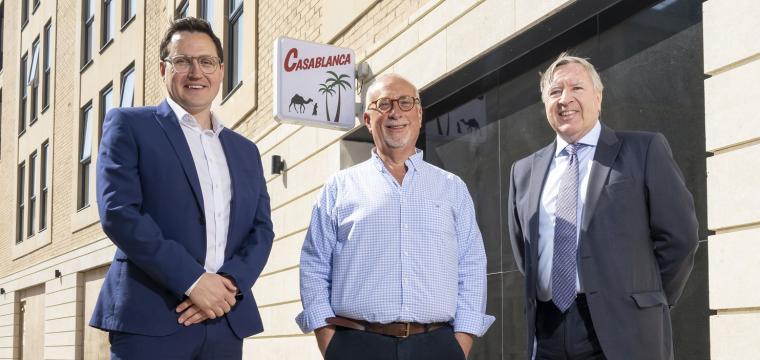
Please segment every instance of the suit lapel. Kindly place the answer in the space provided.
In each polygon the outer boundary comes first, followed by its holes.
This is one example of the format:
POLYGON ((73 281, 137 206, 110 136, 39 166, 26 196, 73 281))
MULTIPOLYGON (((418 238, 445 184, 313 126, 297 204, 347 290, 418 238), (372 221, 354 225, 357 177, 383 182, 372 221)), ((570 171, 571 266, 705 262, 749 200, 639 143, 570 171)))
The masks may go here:
MULTIPOLYGON (((237 181, 241 178, 238 167, 241 163, 235 159, 235 153, 230 135, 231 130, 224 128, 219 135, 219 138, 224 152, 228 168, 230 178, 231 190, 230 211, 228 229, 228 238, 232 235, 232 231, 234 224, 236 212, 236 203, 237 205, 236 197, 240 195, 238 189, 239 189, 237 181)), ((232 251, 232 246, 227 246, 225 255, 229 255, 232 251)))
POLYGON ((204 212, 203 201, 199 180, 189 147, 178 121, 171 108, 165 100, 157 107, 156 119, 168 138, 177 156, 184 171, 186 177, 191 186, 194 197, 198 206, 202 213, 204 212))
POLYGON ((531 257, 537 265, 538 251, 539 221, 539 210, 541 193, 554 153, 556 145, 556 140, 552 143, 534 154, 531 169, 531 176, 529 188, 528 208, 525 214, 532 214, 530 220, 530 233, 529 237, 531 253, 531 257))
POLYGON ((601 193, 612 166, 619 152, 622 143, 618 139, 613 130, 603 124, 591 169, 586 196, 586 200, 581 227, 581 241, 593 217, 601 193))

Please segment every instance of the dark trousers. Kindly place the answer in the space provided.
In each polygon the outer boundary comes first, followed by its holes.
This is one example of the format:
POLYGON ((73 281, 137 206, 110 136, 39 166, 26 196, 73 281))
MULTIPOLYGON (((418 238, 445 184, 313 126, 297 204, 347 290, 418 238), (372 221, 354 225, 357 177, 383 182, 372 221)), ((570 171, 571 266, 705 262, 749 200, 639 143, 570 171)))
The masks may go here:
POLYGON ((242 350, 243 340, 237 337, 230 327, 226 318, 219 318, 212 320, 207 320, 202 323, 184 327, 172 334, 158 337, 118 332, 109 332, 109 339, 111 346, 111 360, 162 360, 166 359, 187 360, 238 360, 242 358, 242 350))
POLYGON ((406 338, 399 338, 368 332, 338 327, 326 350, 325 360, 354 360, 358 359, 367 360, 464 360, 465 356, 455 337, 451 327, 446 326, 427 333, 412 335, 406 338))
POLYGON ((547 302, 538 301, 536 316, 536 335, 537 346, 535 360, 605 360, 604 356, 593 326, 585 295, 579 294, 572 306, 563 314, 551 301, 547 302))

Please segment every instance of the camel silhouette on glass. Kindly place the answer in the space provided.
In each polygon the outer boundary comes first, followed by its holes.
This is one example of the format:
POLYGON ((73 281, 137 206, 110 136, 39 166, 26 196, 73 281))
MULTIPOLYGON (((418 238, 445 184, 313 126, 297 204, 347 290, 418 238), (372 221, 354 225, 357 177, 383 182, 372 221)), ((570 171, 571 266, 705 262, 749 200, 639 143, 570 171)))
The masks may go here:
POLYGON ((292 108, 298 113, 302 113, 305 111, 306 107, 305 105, 310 103, 313 101, 310 97, 307 101, 301 96, 297 94, 295 94, 291 99, 291 101, 288 109, 290 110, 292 108))

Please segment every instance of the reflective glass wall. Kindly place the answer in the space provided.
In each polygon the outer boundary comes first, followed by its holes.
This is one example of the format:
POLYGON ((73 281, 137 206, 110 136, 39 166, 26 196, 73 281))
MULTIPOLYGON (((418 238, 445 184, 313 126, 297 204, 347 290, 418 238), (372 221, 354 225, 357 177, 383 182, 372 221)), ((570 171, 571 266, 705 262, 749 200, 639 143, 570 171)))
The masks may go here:
MULTIPOLYGON (((422 91, 425 122, 421 145, 428 161, 458 175, 466 182, 473 197, 488 256, 488 313, 497 316, 497 321, 475 348, 471 359, 525 359, 524 278, 516 269, 508 236, 505 214, 510 167, 513 162, 549 144, 555 135, 547 123, 539 92, 539 74, 561 51, 568 50, 575 55, 589 58, 599 71, 605 86, 601 121, 614 129, 657 131, 665 135, 694 195, 701 227, 699 237, 706 240, 706 191, 704 137, 704 109, 701 0, 669 0, 660 2, 611 1, 612 6, 583 18, 572 19, 583 14, 583 5, 558 13, 556 21, 574 24, 565 30, 551 32, 555 25, 542 23, 532 32, 506 43, 469 66, 422 91), (530 44, 531 40, 538 42, 523 55, 506 57, 518 47, 530 44), (490 72, 485 65, 500 61, 502 65, 490 72)), ((707 290, 707 242, 703 240, 700 244, 695 267, 683 298, 673 312, 676 359, 700 360, 709 358, 709 340, 707 290)))

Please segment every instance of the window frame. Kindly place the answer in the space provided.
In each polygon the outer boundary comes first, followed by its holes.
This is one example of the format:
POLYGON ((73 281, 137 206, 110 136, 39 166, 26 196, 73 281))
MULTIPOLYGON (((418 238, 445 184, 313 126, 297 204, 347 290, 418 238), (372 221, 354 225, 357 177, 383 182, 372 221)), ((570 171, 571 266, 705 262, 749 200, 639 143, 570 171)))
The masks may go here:
POLYGON ((19 136, 25 133, 27 125, 26 123, 27 109, 28 92, 27 87, 27 74, 28 56, 28 52, 25 52, 21 59, 20 69, 21 71, 19 105, 18 132, 19 136))
POLYGON ((42 95, 42 106, 41 113, 44 113, 50 106, 50 79, 52 67, 52 58, 53 54, 52 39, 52 18, 45 25, 43 31, 43 45, 45 53, 43 58, 42 95))
POLYGON ((93 55, 94 35, 94 28, 95 12, 93 7, 94 5, 94 0, 83 0, 82 5, 82 33, 81 37, 82 43, 81 48, 82 50, 81 67, 83 69, 92 62, 93 55))
POLYGON ((116 32, 116 9, 114 5, 115 0, 101 0, 101 25, 100 48, 101 53, 114 40, 116 32))
POLYGON ((78 158, 77 211, 89 207, 90 204, 89 189, 91 181, 90 180, 92 153, 92 114, 93 108, 91 100, 80 109, 80 124, 79 135, 78 158), (85 154, 85 148, 89 148, 89 153, 85 154))
POLYGON ((132 22, 132 20, 136 18, 137 12, 137 1, 133 0, 123 0, 122 5, 122 31, 132 22))
POLYGON ((26 234, 27 238, 34 236, 35 232, 35 227, 34 225, 37 196, 35 183, 36 173, 36 162, 38 155, 36 150, 29 155, 28 162, 28 170, 27 183, 28 181, 27 190, 28 193, 27 198, 27 229, 26 234))
POLYGON ((227 51, 227 63, 225 67, 225 82, 223 98, 226 98, 242 85, 243 79, 236 79, 238 67, 242 65, 237 63, 236 60, 238 53, 242 51, 242 39, 237 37, 233 29, 239 30, 240 33, 243 34, 242 28, 243 24, 243 12, 244 1, 240 1, 238 8, 233 8, 234 4, 237 0, 227 0, 226 4, 228 9, 227 14, 228 15, 226 24, 227 32, 225 48, 227 51), (239 44, 241 46, 235 46, 239 44))
POLYGON ((25 204, 24 188, 25 182, 25 162, 23 161, 18 165, 17 172, 17 207, 16 230, 16 244, 20 244, 25 240, 24 233, 24 226, 25 204))
POLYGON ((30 126, 38 120, 39 115, 37 108, 39 97, 39 76, 40 68, 39 64, 40 50, 40 40, 39 36, 32 42, 32 57, 27 76, 27 86, 29 86, 31 95, 29 111, 30 116, 29 125, 30 126))
POLYGON ((49 152, 50 148, 49 144, 49 140, 45 140, 40 147, 40 186, 39 193, 40 201, 39 233, 47 228, 47 204, 49 188, 48 182, 49 174, 49 152))
POLYGON ((135 75, 135 65, 136 64, 132 63, 122 71, 120 79, 120 96, 119 107, 134 107, 135 92, 136 88, 135 83, 136 80, 135 75), (125 105, 124 103, 125 87, 127 78, 131 79, 131 105, 125 105))
POLYGON ((189 1, 187 0, 182 0, 179 5, 176 9, 174 14, 175 20, 190 16, 189 11, 189 1), (180 16, 183 15, 184 13, 184 16, 180 16))
POLYGON ((108 111, 114 108, 113 99, 114 95, 113 90, 113 83, 109 82, 105 87, 100 90, 99 95, 99 108, 98 131, 98 135, 100 139, 102 139, 103 131, 103 126, 105 117, 108 111), (107 107, 107 103, 106 94, 110 95, 111 99, 107 107))

